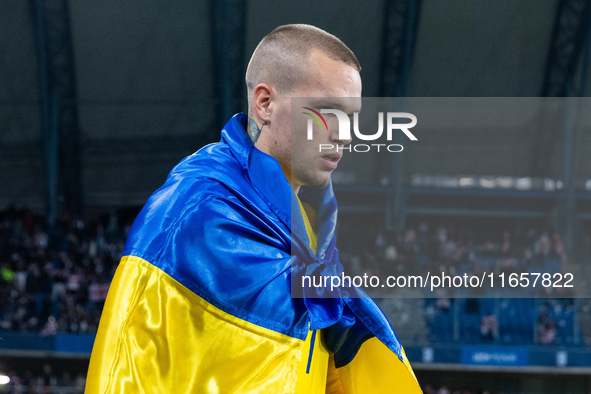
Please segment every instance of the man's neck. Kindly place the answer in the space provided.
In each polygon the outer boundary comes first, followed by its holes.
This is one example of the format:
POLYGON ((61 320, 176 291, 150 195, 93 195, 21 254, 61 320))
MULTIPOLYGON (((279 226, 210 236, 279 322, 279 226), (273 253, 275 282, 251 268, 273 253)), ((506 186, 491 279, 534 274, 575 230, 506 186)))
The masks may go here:
MULTIPOLYGON (((263 145, 261 140, 258 140, 258 134, 251 129, 251 118, 249 118, 249 122, 247 124, 246 130, 247 134, 257 149, 269 155, 270 156, 275 157, 268 152, 263 145), (256 138, 252 137, 257 134, 256 138)), ((291 175, 291 169, 286 169, 280 164, 283 173, 290 185, 296 196, 299 192, 301 185, 294 182, 292 182, 291 175)), ((253 128, 256 126, 256 122, 252 122, 254 123, 253 128)), ((258 133, 261 133, 259 128, 258 133)))

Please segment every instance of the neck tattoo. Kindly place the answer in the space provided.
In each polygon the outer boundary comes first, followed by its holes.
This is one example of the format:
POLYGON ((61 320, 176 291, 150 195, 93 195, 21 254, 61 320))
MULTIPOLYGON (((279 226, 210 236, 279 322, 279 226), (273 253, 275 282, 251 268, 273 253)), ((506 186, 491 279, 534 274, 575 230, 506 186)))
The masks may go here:
POLYGON ((251 117, 249 120, 249 136, 254 145, 254 143, 256 143, 260 135, 262 128, 263 127, 269 123, 267 122, 263 123, 263 124, 260 128, 257 124, 251 117))

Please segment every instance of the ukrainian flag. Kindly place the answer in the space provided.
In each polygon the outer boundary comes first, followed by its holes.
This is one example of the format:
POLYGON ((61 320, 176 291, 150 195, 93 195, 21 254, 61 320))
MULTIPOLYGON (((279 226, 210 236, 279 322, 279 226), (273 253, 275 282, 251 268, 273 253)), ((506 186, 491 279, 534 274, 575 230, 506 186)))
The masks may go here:
MULTIPOLYGON (((163 186, 152 195, 132 226, 121 261, 111 284, 91 358, 86 387, 86 393, 403 393, 420 393, 420 389, 402 349, 384 315, 370 298, 319 299, 291 298, 292 264, 309 267, 315 265, 303 251, 310 250, 315 233, 304 226, 307 218, 300 212, 295 219, 306 230, 297 257, 292 254, 290 195, 294 196, 276 160, 254 148, 246 133, 247 115, 237 114, 224 128, 221 142, 207 146, 185 159, 172 170, 163 186)), ((338 259, 333 231, 320 227, 316 241, 323 258, 338 259)), ((321 207, 317 210, 320 218, 327 210, 321 207)), ((332 198, 332 188, 323 194, 332 198)), ((332 200, 327 206, 337 208, 332 200)))

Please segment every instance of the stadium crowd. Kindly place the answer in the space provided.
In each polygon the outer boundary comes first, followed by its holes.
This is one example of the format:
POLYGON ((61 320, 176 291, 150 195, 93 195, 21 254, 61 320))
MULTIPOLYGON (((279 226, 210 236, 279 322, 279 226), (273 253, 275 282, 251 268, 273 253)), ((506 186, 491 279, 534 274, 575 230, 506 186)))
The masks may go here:
POLYGON ((96 332, 109 284, 121 255, 129 226, 120 226, 116 215, 89 223, 75 217, 67 216, 60 218, 50 233, 44 217, 37 216, 26 209, 10 209, 0 213, 0 330, 40 332, 42 336, 58 333, 92 333, 96 332))
POLYGON ((454 274, 466 271, 476 273, 481 272, 487 264, 489 269, 518 270, 534 265, 540 266, 551 262, 560 266, 567 258, 562 240, 559 234, 545 228, 530 227, 526 230, 505 228, 493 233, 484 225, 462 226, 452 223, 435 225, 423 221, 416 225, 407 226, 404 230, 397 233, 375 226, 360 226, 357 220, 340 220, 339 225, 339 251, 343 264, 350 263, 353 268, 383 274, 422 273, 428 271, 454 274))
POLYGON ((41 375, 35 375, 32 371, 28 370, 21 375, 17 374, 13 369, 7 376, 11 379, 9 383, 5 385, 0 385, 0 393, 13 394, 83 394, 86 381, 84 374, 79 374, 73 377, 69 371, 64 371, 59 377, 54 374, 50 364, 44 364, 41 375))
MULTIPOLYGON (((481 277, 483 273, 504 273, 507 279, 511 273, 559 273, 568 259, 560 235, 543 226, 515 227, 498 225, 493 229, 481 224, 459 225, 455 223, 438 224, 434 221, 423 221, 408 226, 401 232, 386 231, 378 225, 358 221, 353 219, 339 222, 339 245, 340 259, 347 271, 357 275, 364 273, 381 276, 419 275, 424 277, 427 272, 437 275, 442 272, 448 275, 474 275, 481 277)), ((425 340, 435 343, 446 343, 450 342, 559 345, 583 344, 591 339, 589 333, 576 327, 575 311, 578 307, 573 298, 567 298, 569 289, 539 286, 535 289, 513 288, 502 298, 498 298, 486 281, 483 287, 469 290, 450 288, 432 293, 421 288, 411 297, 426 297, 420 313, 416 311, 416 306, 396 307, 398 313, 413 314, 408 320, 425 319, 430 331, 425 340)), ((388 309, 387 303, 401 303, 394 299, 380 301, 380 307, 388 309)), ((415 341, 422 342, 417 338, 417 330, 411 330, 415 341)), ((581 310, 589 309, 581 303, 581 310)))
MULTIPOLYGON (((45 217, 35 215, 27 209, 9 209, 0 213, 0 331, 38 332, 42 335, 52 335, 58 333, 92 333, 96 332, 109 285, 120 258, 131 222, 121 223, 121 218, 113 213, 88 222, 72 216, 61 217, 50 232, 45 217)), ((560 236, 545 229, 531 228, 523 231, 513 230, 502 230, 497 238, 481 236, 474 227, 462 227, 455 224, 439 225, 423 222, 410 226, 398 233, 381 230, 379 226, 365 227, 344 218, 339 223, 339 243, 340 257, 346 269, 391 275, 444 271, 453 274, 503 268, 525 271, 532 266, 555 270, 567 259, 560 236)), ((464 300, 461 306, 466 315, 461 328, 462 338, 475 342, 490 342, 503 337, 506 343, 518 343, 561 344, 559 332, 569 330, 573 313, 573 304, 553 301, 529 305, 530 301, 508 301, 495 307, 487 299, 475 300, 464 300), (520 329, 526 334, 509 336, 503 334, 503 324, 516 326, 514 315, 523 319, 520 329), (537 321, 537 334, 533 336, 531 327, 537 321), (529 315, 537 308, 537 316, 529 315)), ((441 319, 451 319, 458 300, 442 297, 425 301, 427 323, 452 327, 453 323, 441 319)), ((453 339, 440 331, 433 341, 448 341, 453 339)))

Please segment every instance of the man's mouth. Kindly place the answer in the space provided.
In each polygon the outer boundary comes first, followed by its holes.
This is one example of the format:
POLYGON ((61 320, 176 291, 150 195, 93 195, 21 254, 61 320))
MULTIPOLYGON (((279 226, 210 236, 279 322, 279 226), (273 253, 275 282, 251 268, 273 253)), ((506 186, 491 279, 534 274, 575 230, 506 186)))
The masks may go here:
POLYGON ((342 155, 343 154, 335 153, 331 153, 329 154, 325 154, 321 156, 321 158, 326 167, 332 170, 336 169, 339 161, 341 159, 342 155))
POLYGON ((322 155, 322 158, 333 162, 338 163, 342 156, 342 154, 336 153, 330 153, 332 154, 328 154, 322 155))

